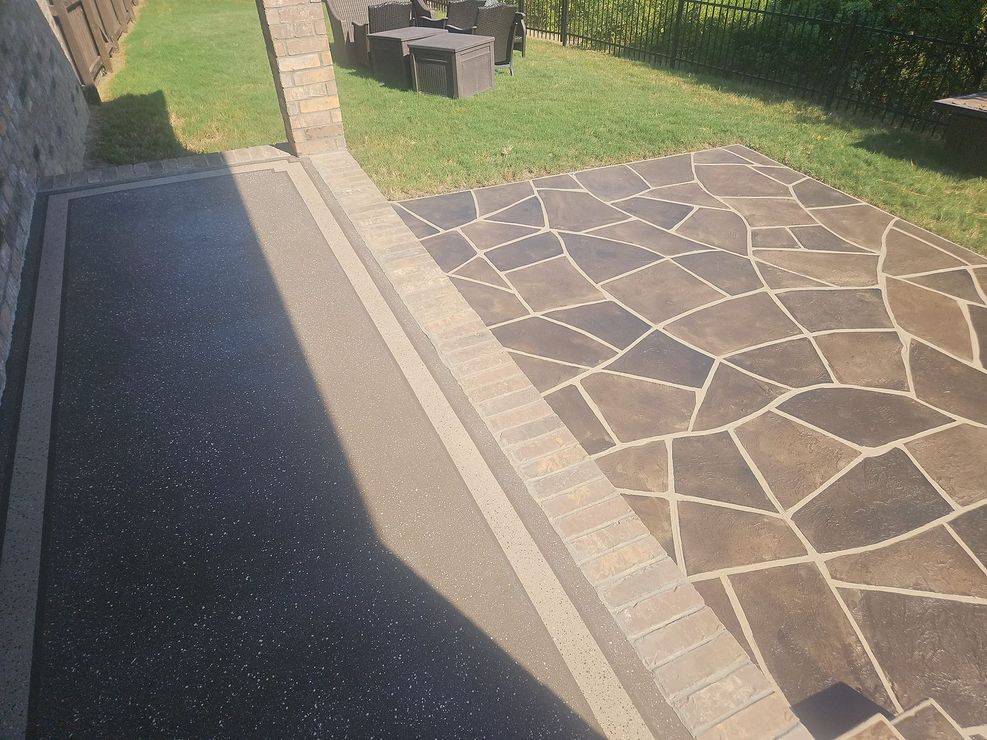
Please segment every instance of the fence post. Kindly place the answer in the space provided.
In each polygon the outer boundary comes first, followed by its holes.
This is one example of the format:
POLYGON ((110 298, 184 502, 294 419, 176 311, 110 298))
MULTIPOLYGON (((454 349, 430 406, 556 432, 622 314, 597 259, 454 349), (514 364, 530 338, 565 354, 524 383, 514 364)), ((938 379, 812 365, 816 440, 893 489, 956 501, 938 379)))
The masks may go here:
POLYGON ((685 0, 679 0, 678 2, 673 29, 673 43, 670 63, 670 67, 674 69, 676 66, 678 52, 680 43, 681 29, 685 0))
POLYGON ((860 11, 854 11, 850 21, 849 29, 847 33, 846 41, 843 47, 834 79, 825 103, 825 109, 832 109, 846 74, 850 53, 858 28, 860 16, 860 11))
POLYGON ((561 12, 560 35, 560 41, 563 46, 567 46, 568 36, 569 14, 569 0, 562 0, 561 12))

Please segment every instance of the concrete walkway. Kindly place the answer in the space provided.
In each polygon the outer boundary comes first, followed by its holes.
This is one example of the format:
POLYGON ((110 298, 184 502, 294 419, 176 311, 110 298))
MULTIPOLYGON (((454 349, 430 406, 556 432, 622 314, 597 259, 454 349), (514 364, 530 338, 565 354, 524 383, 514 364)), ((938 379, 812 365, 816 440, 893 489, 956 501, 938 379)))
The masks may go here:
MULTIPOLYGON (((738 146, 409 201, 394 207, 444 272, 739 643, 817 736, 833 737, 878 711, 893 717, 931 697, 971 733, 987 726, 987 472, 987 259, 738 146)), ((940 714, 940 730, 957 736, 957 727, 940 714)))
POLYGON ((300 162, 283 160, 177 173, 123 184, 58 191, 48 196, 35 309, 31 331, 0 576, 0 646, 3 735, 193 736, 474 737, 678 737, 686 734, 539 514, 493 441, 483 435, 463 394, 417 336, 401 329, 408 319, 340 226, 300 162))

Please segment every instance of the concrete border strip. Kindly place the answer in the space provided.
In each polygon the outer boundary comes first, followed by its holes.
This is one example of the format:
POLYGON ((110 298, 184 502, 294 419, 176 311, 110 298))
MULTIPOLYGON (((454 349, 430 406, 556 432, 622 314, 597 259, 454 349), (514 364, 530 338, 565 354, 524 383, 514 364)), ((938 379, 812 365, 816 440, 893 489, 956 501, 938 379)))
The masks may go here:
POLYGON ((157 176, 120 177, 113 184, 108 177, 74 192, 53 195, 49 200, 36 307, 23 400, 24 413, 19 426, 9 513, 0 570, 0 685, 5 699, 0 704, 0 735, 18 737, 26 734, 38 596, 49 446, 55 385, 68 208, 72 198, 96 196, 117 191, 264 170, 287 172, 368 311, 453 460, 601 727, 613 737, 648 738, 653 736, 557 578, 440 389, 392 313, 301 164, 286 156, 268 160, 258 155, 236 165, 205 164, 172 174, 161 170, 157 176))
POLYGON ((525 376, 347 151, 311 157, 312 163, 427 336, 513 464, 528 489, 646 667, 651 671, 659 690, 693 736, 705 738, 768 737, 802 738, 810 737, 782 695, 775 690, 713 614, 696 591, 525 376))

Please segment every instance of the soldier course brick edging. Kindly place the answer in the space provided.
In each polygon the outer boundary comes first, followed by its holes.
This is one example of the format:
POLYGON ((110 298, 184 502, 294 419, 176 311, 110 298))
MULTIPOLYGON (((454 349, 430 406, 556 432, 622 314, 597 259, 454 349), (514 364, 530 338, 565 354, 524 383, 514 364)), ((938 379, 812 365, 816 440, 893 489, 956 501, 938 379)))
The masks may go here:
POLYGON ((755 666, 645 526, 549 406, 351 156, 343 151, 316 156, 311 160, 411 312, 469 398, 615 620, 653 676, 659 690, 694 736, 702 738, 810 738, 780 693, 755 666))

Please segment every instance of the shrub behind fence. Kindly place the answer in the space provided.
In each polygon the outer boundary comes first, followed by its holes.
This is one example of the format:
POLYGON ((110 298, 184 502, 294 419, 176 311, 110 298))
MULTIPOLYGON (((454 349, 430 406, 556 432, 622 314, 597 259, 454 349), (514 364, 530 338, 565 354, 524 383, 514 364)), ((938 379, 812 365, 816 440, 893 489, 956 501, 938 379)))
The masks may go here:
POLYGON ((859 14, 828 17, 817 17, 775 8, 766 0, 525 0, 524 7, 530 31, 562 42, 681 69, 718 74, 770 87, 822 104, 826 107, 876 115, 888 124, 937 133, 942 127, 942 114, 930 104, 937 98, 978 91, 987 83, 987 48, 961 40, 948 40, 877 27, 864 21, 859 14))

